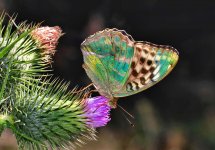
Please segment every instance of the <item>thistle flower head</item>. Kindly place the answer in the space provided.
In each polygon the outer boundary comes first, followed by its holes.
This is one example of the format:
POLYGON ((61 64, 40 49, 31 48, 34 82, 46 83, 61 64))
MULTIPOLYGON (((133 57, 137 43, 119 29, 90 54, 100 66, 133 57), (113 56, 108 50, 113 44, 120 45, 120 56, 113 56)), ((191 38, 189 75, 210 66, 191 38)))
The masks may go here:
POLYGON ((62 35, 62 31, 60 27, 58 26, 51 27, 47 26, 43 27, 40 27, 33 30, 31 34, 33 38, 34 39, 36 40, 43 51, 42 52, 45 56, 46 60, 49 61, 51 56, 55 54, 57 43, 58 45, 58 40, 61 36, 62 35))
POLYGON ((16 90, 15 101, 12 107, 13 108, 9 114, 5 115, 0 113, 0 131, 2 131, 6 128, 10 128, 16 136, 18 145, 20 149, 27 149, 30 147, 41 149, 44 147, 51 147, 54 149, 65 147, 69 147, 70 149, 74 149, 75 147, 84 143, 87 141, 96 139, 95 128, 105 126, 110 119, 109 114, 111 108, 108 105, 108 99, 102 96, 98 96, 93 98, 85 98, 85 92, 76 93, 76 89, 72 90, 71 92, 67 92, 69 84, 63 83, 58 80, 57 79, 50 83, 51 79, 42 81, 44 82, 42 84, 40 80, 33 80, 29 80, 30 85, 24 86, 22 85, 27 83, 20 84, 16 90))
POLYGON ((4 26, 4 13, 0 17, 0 69, 0 134, 6 128, 10 128, 13 132, 17 139, 17 142, 20 149, 56 149, 68 147, 73 150, 76 146, 83 144, 87 140, 95 140, 96 137, 94 128, 100 127, 106 125, 109 120, 110 122, 109 114, 110 108, 108 105, 108 99, 102 96, 85 99, 84 95, 86 95, 85 91, 78 93, 74 90, 68 93, 68 88, 69 84, 64 83, 56 79, 49 78, 49 75, 43 75, 47 70, 47 63, 55 52, 56 45, 59 38, 62 35, 60 27, 45 27, 33 28, 24 24, 19 25, 16 31, 12 31, 13 23, 11 20, 4 26), (24 29, 20 33, 20 29, 24 29))
POLYGON ((111 107, 108 104, 108 99, 106 97, 102 96, 99 96, 95 97, 86 99, 85 115, 88 119, 88 121, 86 123, 91 127, 95 128, 104 126, 111 120, 109 115, 111 107))

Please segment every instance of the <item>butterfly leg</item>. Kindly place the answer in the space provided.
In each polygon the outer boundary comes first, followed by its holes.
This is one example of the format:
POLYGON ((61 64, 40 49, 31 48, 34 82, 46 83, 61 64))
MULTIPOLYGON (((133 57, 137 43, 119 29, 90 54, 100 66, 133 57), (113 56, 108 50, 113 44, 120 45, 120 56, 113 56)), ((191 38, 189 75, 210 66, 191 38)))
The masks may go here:
POLYGON ((90 84, 83 88, 77 91, 71 92, 75 94, 78 93, 82 92, 87 89, 93 85, 93 83, 90 83, 90 84))
POLYGON ((83 97, 85 99, 89 98, 90 96, 91 98, 92 93, 97 92, 99 91, 97 90, 92 90, 90 91, 85 93, 83 97))

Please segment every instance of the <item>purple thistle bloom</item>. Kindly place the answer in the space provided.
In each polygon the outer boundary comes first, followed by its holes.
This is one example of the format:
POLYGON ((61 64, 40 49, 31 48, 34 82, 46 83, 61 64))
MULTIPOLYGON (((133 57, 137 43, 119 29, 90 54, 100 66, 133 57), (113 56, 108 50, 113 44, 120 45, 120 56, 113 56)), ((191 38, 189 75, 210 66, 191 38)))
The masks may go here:
POLYGON ((86 104, 85 111, 86 111, 85 116, 89 119, 86 123, 90 126, 95 128, 104 126, 111 120, 110 117, 110 112, 111 108, 108 104, 108 99, 106 97, 102 96, 99 96, 95 97, 86 99, 85 104, 86 104))

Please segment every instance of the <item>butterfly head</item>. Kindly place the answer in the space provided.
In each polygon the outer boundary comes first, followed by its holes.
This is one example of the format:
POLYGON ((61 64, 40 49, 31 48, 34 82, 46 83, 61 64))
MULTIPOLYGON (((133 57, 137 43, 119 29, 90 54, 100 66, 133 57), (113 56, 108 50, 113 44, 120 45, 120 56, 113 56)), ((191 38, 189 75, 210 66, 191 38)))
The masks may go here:
POLYGON ((113 98, 109 100, 109 106, 114 109, 118 106, 117 105, 118 98, 113 98))

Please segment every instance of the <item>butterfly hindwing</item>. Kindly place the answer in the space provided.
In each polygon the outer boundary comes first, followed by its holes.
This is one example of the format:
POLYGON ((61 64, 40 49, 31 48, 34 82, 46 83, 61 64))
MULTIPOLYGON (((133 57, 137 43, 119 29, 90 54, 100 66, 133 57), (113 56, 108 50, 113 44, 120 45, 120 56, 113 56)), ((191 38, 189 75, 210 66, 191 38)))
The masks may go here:
POLYGON ((152 43, 146 42, 136 42, 134 46, 135 53, 132 60, 131 66, 129 72, 129 76, 127 80, 127 81, 123 87, 119 92, 114 94, 114 97, 122 97, 134 94, 142 91, 152 86, 157 83, 161 80, 173 69, 176 64, 178 60, 178 52, 173 47, 161 45, 157 45, 152 43))

